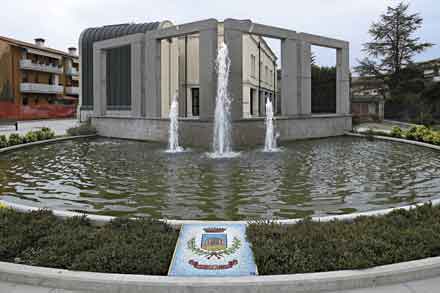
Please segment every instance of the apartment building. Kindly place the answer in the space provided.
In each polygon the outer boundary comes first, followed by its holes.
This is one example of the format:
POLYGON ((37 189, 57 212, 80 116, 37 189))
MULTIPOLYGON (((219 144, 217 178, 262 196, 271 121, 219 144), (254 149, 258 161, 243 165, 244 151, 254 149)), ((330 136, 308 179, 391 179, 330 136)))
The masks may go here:
POLYGON ((45 47, 45 39, 39 38, 35 39, 35 43, 29 43, 5 37, 0 36, 0 119, 10 119, 23 120, 53 118, 65 118, 75 116, 78 103, 79 91, 79 60, 76 49, 72 47, 65 52, 45 47))
MULTIPOLYGON (((199 64, 199 33, 182 37, 161 41, 161 73, 162 117, 167 117, 172 99, 178 92, 186 94, 186 105, 183 105, 187 117, 198 117, 200 114, 200 87, 199 64)), ((277 102, 277 82, 278 84, 277 71, 278 67, 276 55, 264 38, 256 35, 245 34, 243 37, 243 117, 247 118, 263 116, 265 112, 265 104, 266 98, 271 99, 275 105, 277 102)), ((218 29, 218 45, 220 46, 224 39, 224 34, 223 23, 220 23, 218 29)))
POLYGON ((434 59, 418 63, 418 65, 422 68, 425 80, 429 80, 435 82, 440 82, 440 58, 436 58, 438 59, 434 59))

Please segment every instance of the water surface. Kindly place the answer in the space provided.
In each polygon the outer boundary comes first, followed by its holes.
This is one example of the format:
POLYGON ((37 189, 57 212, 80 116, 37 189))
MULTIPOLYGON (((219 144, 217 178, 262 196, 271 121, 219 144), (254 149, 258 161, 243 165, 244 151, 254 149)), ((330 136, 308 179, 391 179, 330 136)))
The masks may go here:
POLYGON ((240 157, 221 160, 210 159, 206 154, 206 149, 176 154, 165 153, 166 146, 152 143, 109 139, 85 139, 29 148, 0 155, 0 199, 34 206, 117 216, 136 215, 175 219, 224 219, 231 220, 265 218, 294 218, 312 215, 318 216, 371 210, 428 201, 440 195, 440 153, 433 150, 411 145, 359 138, 341 137, 294 142, 282 145, 283 152, 265 153, 259 148, 241 151, 240 157))

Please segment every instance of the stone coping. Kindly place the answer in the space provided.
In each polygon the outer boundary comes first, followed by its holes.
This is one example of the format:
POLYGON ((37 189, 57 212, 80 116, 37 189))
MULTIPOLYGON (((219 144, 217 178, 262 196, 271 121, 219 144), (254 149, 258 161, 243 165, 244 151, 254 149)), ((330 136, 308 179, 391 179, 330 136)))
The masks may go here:
POLYGON ((12 151, 23 148, 39 145, 52 143, 70 140, 85 138, 93 137, 98 136, 94 134, 92 135, 71 136, 64 137, 60 137, 46 140, 42 140, 30 143, 26 143, 8 147, 0 149, 0 154, 3 153, 12 151))
MULTIPOLYGON (((340 215, 335 215, 319 217, 312 217, 311 220, 321 222, 327 222, 335 220, 352 220, 359 217, 368 216, 382 216, 390 213, 393 211, 402 209, 407 210, 413 209, 426 203, 427 202, 385 209, 384 209, 340 215)), ((85 216, 93 223, 97 225, 102 225, 115 219, 117 217, 67 211, 63 210, 52 210, 54 215, 62 219, 81 216, 85 216)), ((223 224, 248 224, 251 222, 246 220, 238 221, 217 221, 189 220, 161 219, 160 220, 178 229, 184 224, 210 224, 215 223, 220 225, 223 224)), ((7 148, 0 149, 0 153, 7 151, 15 150, 24 147, 35 145, 82 138, 93 137, 97 135, 89 135, 85 136, 81 136, 60 138, 19 145, 7 148)), ((414 141, 382 136, 373 136, 374 138, 384 140, 415 145, 419 146, 426 147, 440 151, 440 146, 414 141)), ((30 212, 44 209, 44 207, 36 207, 19 204, 6 201, 0 199, 0 203, 14 210, 21 212, 30 212)), ((291 219, 275 220, 273 221, 282 224, 295 224, 303 220, 301 217, 296 219, 291 219)), ((356 137, 368 137, 370 136, 348 132, 344 135, 356 137)), ((440 198, 430 201, 435 206, 440 205, 440 198)))
POLYGON ((83 290, 87 292, 123 293, 146 292, 156 293, 165 292, 215 292, 220 293, 235 292, 326 292, 375 287, 431 278, 440 275, 440 257, 436 257, 413 261, 383 266, 362 270, 352 270, 317 273, 286 275, 218 278, 214 277, 178 277, 112 274, 86 272, 80 272, 31 266, 0 262, 0 281, 18 284, 68 290, 83 290))

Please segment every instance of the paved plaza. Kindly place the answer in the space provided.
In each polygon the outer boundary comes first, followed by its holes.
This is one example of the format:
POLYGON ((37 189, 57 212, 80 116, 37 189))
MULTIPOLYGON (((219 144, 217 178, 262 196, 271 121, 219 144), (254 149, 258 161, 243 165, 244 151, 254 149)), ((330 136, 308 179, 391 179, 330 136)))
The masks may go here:
POLYGON ((0 125, 0 135, 9 135, 13 133, 18 133, 23 135, 32 130, 32 131, 39 130, 44 127, 47 127, 53 130, 57 136, 66 135, 66 131, 70 128, 79 125, 79 121, 76 119, 50 119, 46 120, 18 121, 18 131, 15 131, 15 126, 5 125, 0 125))

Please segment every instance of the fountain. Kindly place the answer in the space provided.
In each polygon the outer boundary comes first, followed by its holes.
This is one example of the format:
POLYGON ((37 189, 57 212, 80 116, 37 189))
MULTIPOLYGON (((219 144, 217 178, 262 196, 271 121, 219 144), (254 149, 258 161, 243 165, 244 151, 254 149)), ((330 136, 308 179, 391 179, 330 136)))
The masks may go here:
POLYGON ((274 129, 274 120, 273 105, 271 100, 267 97, 266 100, 266 117, 265 122, 266 128, 265 143, 264 152, 274 152, 278 151, 277 144, 277 138, 274 129))
POLYGON ((180 146, 179 145, 179 135, 178 128, 179 124, 178 117, 178 101, 177 96, 174 96, 171 104, 169 116, 170 121, 169 130, 169 134, 168 147, 167 152, 170 153, 178 153, 183 151, 184 149, 180 146))
POLYGON ((218 52, 217 60, 216 61, 218 77, 217 90, 214 125, 213 146, 213 153, 209 154, 211 158, 228 158, 237 156, 237 153, 232 152, 231 139, 232 141, 231 132, 230 110, 231 104, 231 99, 229 94, 228 85, 230 66, 230 60, 228 54, 228 46, 223 42, 218 52))

